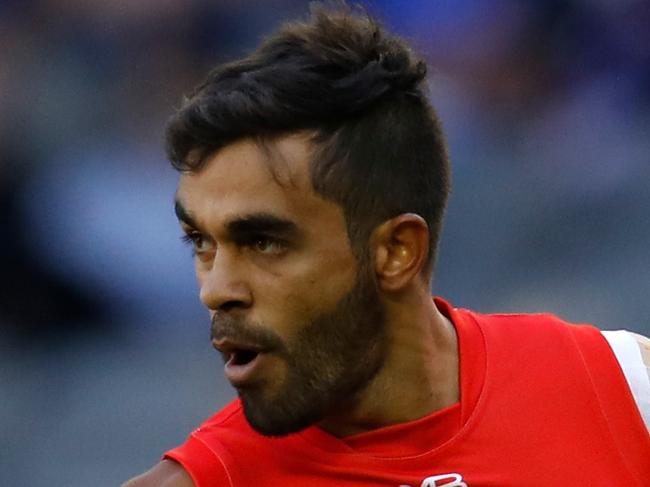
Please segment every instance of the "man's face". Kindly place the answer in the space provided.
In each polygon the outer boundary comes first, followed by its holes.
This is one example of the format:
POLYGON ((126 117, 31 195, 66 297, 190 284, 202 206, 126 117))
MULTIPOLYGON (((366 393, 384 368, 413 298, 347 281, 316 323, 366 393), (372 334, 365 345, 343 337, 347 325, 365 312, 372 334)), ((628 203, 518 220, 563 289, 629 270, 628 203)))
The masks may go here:
POLYGON ((322 198, 313 191, 309 174, 309 143, 303 135, 280 138, 263 147, 249 139, 229 145, 210 158, 199 172, 182 175, 179 184, 176 209, 184 231, 193 246, 201 299, 210 311, 212 322, 212 341, 224 356, 226 376, 237 389, 248 421, 259 432, 269 435, 281 435, 299 430, 331 414, 339 414, 370 381, 381 367, 386 351, 385 316, 369 262, 359 264, 352 253, 341 207, 322 198))

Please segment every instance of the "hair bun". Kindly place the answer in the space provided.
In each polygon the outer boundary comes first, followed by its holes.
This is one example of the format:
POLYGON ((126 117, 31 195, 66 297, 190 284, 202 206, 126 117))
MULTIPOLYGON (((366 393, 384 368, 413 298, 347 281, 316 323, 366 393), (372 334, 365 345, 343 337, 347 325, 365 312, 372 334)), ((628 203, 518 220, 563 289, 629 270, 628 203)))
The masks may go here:
POLYGON ((422 60, 413 61, 404 51, 396 53, 380 53, 378 63, 384 72, 384 76, 386 80, 394 89, 403 90, 411 90, 417 87, 417 85, 425 79, 427 71, 426 65, 422 60))

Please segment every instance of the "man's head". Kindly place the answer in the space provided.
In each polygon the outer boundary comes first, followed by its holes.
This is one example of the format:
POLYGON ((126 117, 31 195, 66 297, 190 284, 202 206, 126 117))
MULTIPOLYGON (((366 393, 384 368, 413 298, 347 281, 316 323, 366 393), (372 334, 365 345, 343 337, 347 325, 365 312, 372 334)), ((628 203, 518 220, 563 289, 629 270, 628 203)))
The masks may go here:
POLYGON ((253 139, 245 139, 229 145, 210 157, 201 171, 182 174, 178 187, 176 211, 188 241, 192 244, 201 300, 211 313, 213 345, 221 351, 226 362, 225 375, 238 390, 249 422, 261 433, 274 435, 286 434, 312 424, 354 398, 355 394, 364 388, 383 363, 387 345, 384 311, 379 295, 374 271, 365 258, 358 260, 354 255, 348 240, 342 207, 316 194, 309 177, 309 141, 303 134, 280 138, 262 147, 253 139))
POLYGON ((388 36, 369 18, 317 9, 309 23, 288 24, 245 59, 216 68, 171 120, 168 130, 168 151, 173 164, 182 172, 177 195, 177 213, 193 249, 202 302, 211 310, 213 344, 223 352, 228 379, 237 387, 249 422, 261 433, 276 435, 296 431, 350 406, 385 365, 390 346, 385 292, 400 292, 407 282, 428 277, 433 262, 448 189, 448 162, 439 124, 422 91, 425 68, 399 40, 388 36))

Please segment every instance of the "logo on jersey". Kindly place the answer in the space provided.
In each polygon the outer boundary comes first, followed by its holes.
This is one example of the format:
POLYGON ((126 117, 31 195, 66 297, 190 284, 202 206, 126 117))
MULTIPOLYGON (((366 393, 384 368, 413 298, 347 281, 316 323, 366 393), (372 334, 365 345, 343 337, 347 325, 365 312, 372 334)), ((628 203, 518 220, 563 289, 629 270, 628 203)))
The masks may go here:
MULTIPOLYGON (((455 473, 448 473, 450 474, 445 474, 433 476, 428 477, 424 479, 419 487, 469 487, 462 479, 462 475, 455 473)), ((410 485, 403 484, 398 487, 411 487, 410 485)))

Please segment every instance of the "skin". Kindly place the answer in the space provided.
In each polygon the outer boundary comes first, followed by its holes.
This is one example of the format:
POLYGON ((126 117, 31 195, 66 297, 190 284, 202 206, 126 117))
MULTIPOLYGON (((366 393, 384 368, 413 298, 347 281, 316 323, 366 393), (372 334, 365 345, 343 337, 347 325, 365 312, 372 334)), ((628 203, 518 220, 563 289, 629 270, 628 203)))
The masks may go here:
MULTIPOLYGON (((361 269, 349 243, 342 207, 314 193, 309 175, 310 145, 307 134, 300 133, 275 139, 263 147, 249 139, 233 143, 212 156, 200 171, 181 175, 177 193, 183 229, 189 236, 196 253, 195 263, 201 301, 209 309, 212 319, 223 312, 263 327, 286 343, 291 343, 308 323, 332 311, 355 287, 361 269), (266 239, 242 239, 232 231, 232 222, 264 213, 292 223, 292 231, 285 235, 287 242, 282 244, 266 239)), ((416 419, 459 401, 458 354, 454 327, 437 309, 432 301, 427 270, 428 230, 426 223, 416 214, 403 214, 378 226, 371 236, 368 249, 369 261, 364 271, 370 273, 385 320, 386 343, 379 368, 354 395, 354 400, 342 408, 329 410, 317 423, 321 428, 339 437, 416 419)), ((191 486, 192 482, 180 466, 166 459, 145 474, 127 483, 124 487, 171 486, 191 486)), ((278 356, 270 359, 264 369, 259 393, 272 399, 280 391, 289 371, 287 361, 278 356)))

